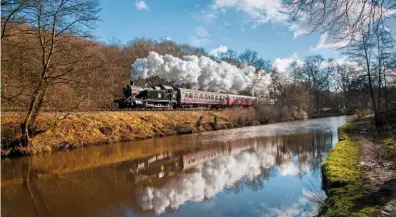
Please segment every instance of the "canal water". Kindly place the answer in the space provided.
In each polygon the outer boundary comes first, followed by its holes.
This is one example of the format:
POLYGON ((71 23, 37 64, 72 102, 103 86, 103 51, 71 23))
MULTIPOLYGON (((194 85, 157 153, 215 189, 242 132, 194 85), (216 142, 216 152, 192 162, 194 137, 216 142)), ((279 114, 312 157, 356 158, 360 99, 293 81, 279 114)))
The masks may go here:
POLYGON ((321 189, 321 176, 320 167, 329 152, 338 140, 337 128, 353 118, 344 116, 302 121, 282 123, 186 135, 175 136, 100 146, 47 155, 2 160, 1 195, 1 216, 29 217, 38 216, 70 217, 75 216, 99 217, 122 216, 248 216, 313 216, 317 210, 317 200, 324 199, 325 195, 321 189))

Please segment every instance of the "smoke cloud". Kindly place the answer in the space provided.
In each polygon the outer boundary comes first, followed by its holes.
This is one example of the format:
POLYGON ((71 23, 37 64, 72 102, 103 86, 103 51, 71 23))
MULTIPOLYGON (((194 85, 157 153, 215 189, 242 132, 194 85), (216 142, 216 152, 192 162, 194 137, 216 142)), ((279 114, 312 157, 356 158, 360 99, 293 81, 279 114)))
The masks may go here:
POLYGON ((254 67, 245 65, 239 68, 226 62, 221 62, 219 63, 205 56, 185 56, 181 59, 168 54, 164 55, 159 55, 158 53, 151 51, 147 58, 137 59, 132 65, 131 79, 136 80, 140 78, 145 79, 153 76, 157 76, 168 81, 172 81, 175 85, 189 83, 196 89, 206 90, 219 92, 220 91, 236 93, 247 88, 252 88, 253 84, 260 78, 260 88, 267 88, 270 81, 269 75, 259 76, 263 71, 256 73, 256 69, 254 67))

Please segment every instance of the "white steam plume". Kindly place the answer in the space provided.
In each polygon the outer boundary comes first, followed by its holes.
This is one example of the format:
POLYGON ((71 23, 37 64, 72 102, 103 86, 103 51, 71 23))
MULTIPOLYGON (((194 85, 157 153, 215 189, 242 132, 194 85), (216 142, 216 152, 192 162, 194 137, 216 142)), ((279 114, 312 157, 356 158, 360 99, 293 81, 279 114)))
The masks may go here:
MULTIPOLYGON (((164 55, 159 55, 158 53, 151 51, 147 58, 137 59, 132 65, 131 79, 136 80, 140 78, 145 79, 153 76, 157 76, 166 80, 174 82, 176 84, 190 83, 195 88, 203 90, 232 92, 236 93, 247 88, 251 88, 255 80, 259 77, 259 73, 265 73, 262 71, 255 73, 256 69, 254 67, 245 65, 239 68, 226 62, 221 62, 219 63, 205 56, 185 56, 181 59, 168 54, 164 55)), ((269 76, 263 76, 262 80, 265 79, 264 83, 268 84, 269 76)))

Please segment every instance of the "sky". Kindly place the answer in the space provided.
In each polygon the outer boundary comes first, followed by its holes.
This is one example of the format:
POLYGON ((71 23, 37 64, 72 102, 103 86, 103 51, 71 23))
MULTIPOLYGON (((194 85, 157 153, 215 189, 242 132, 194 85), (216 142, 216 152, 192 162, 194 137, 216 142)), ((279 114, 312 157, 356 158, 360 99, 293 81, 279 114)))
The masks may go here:
POLYGON ((172 40, 178 43, 186 43, 201 47, 215 55, 222 51, 231 49, 240 53, 247 49, 253 49, 264 59, 278 63, 280 68, 296 59, 302 59, 306 56, 320 54, 327 58, 342 59, 341 53, 335 49, 328 48, 331 44, 324 33, 303 34, 307 32, 303 25, 292 25, 287 22, 287 18, 282 12, 281 0, 143 0, 100 0, 102 10, 99 15, 101 19, 93 33, 101 41, 111 41, 118 40, 124 43, 139 37, 167 40, 172 40))

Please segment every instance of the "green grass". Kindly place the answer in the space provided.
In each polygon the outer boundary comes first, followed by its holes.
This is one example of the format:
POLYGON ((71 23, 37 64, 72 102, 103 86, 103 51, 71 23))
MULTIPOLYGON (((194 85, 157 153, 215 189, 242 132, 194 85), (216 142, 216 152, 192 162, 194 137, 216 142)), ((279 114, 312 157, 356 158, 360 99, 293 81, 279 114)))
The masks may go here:
POLYGON ((348 132, 352 131, 356 126, 355 127, 355 123, 351 122, 349 122, 339 128, 338 129, 338 137, 340 141, 344 140, 349 139, 349 137, 348 132))
POLYGON ((384 148, 396 154, 396 138, 387 138, 382 140, 382 144, 384 145, 384 148))
POLYGON ((353 141, 349 132, 356 130, 356 122, 361 121, 359 120, 345 124, 345 125, 339 128, 339 136, 341 141, 337 143, 336 147, 330 152, 327 159, 322 167, 324 186, 328 196, 321 208, 320 216, 330 217, 343 216, 351 217, 376 216, 376 207, 362 207, 358 206, 360 200, 365 196, 362 187, 362 182, 361 177, 363 171, 360 170, 358 165, 359 161, 359 142, 353 141))

